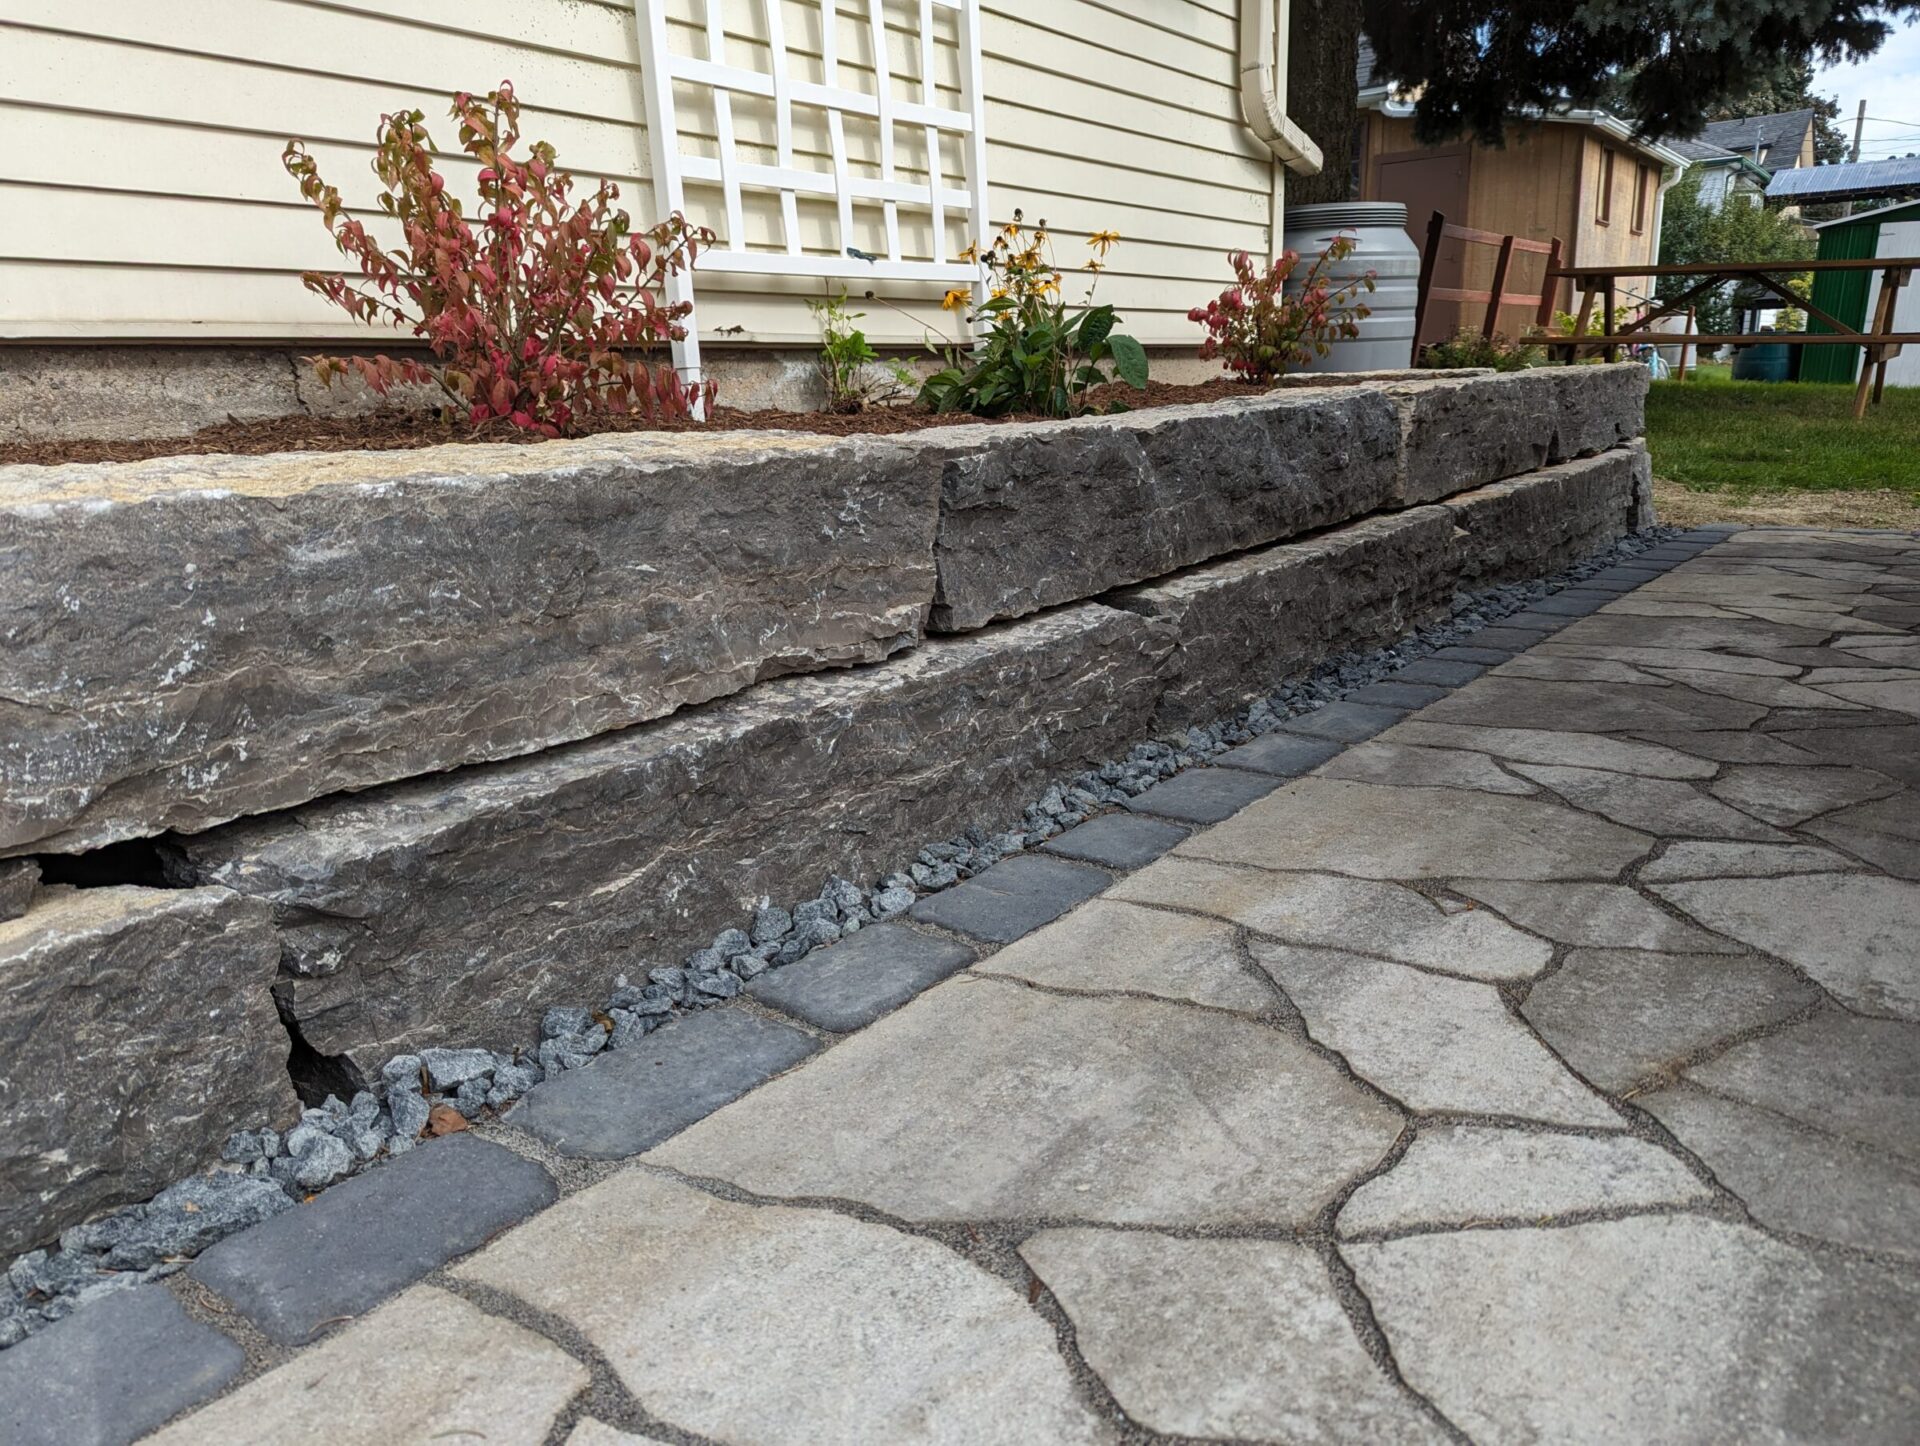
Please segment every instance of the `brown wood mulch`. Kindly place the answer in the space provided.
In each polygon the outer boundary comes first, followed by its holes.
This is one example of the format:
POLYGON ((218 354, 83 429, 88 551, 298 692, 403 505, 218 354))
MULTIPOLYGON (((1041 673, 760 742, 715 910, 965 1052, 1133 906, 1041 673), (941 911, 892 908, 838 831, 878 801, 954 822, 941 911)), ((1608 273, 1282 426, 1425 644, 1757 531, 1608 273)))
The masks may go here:
MULTIPOLYGON (((127 462, 174 455, 216 453, 248 455, 293 451, 392 450, 452 443, 501 443, 541 446, 547 440, 498 422, 478 430, 440 420, 431 413, 397 412, 321 418, 303 415, 219 424, 182 437, 123 440, 63 440, 0 444, 0 464, 50 465, 79 462, 127 462)), ((796 430, 829 435, 891 435, 935 427, 1040 420, 1029 415, 984 419, 964 414, 935 414, 913 407, 896 407, 856 413, 748 411, 719 406, 708 426, 716 429, 745 428, 796 430)), ((1265 387, 1222 377, 1202 384, 1180 385, 1150 381, 1144 395, 1119 383, 1095 389, 1089 396, 1096 411, 1117 403, 1135 410, 1258 395, 1265 387)), ((703 425, 694 423, 648 424, 636 418, 628 425, 596 424, 595 432, 676 431, 703 425)), ((1342 379, 1330 376, 1313 384, 1343 385, 1342 379)))

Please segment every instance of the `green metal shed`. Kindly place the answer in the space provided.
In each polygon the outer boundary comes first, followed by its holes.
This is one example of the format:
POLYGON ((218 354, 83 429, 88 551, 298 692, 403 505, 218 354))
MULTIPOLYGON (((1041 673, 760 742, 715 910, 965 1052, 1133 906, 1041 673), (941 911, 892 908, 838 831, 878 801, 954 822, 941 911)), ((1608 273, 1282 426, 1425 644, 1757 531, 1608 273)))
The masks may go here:
MULTIPOLYGON (((1920 202, 1910 202, 1823 223, 1815 228, 1819 232, 1818 259, 1865 259, 1876 257, 1883 223, 1920 220, 1920 202)), ((1868 271, 1816 273, 1811 295, 1811 303, 1852 328, 1863 329, 1867 320, 1867 307, 1874 273, 1868 271)), ((1862 349, 1851 346, 1816 346, 1803 349, 1799 380, 1851 383, 1855 378, 1862 349)), ((1807 330, 1824 333, 1834 330, 1810 315, 1807 330)))

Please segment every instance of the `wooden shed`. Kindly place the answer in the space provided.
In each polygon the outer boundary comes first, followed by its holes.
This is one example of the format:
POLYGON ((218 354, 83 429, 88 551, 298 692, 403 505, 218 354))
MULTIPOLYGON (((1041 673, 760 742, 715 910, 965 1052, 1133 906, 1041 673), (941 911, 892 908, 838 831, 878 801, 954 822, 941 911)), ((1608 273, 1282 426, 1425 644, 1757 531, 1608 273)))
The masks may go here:
MULTIPOLYGON (((1878 257, 1920 256, 1920 202, 1906 202, 1816 225, 1819 241, 1817 259, 1858 259, 1878 257)), ((1881 277, 1877 271, 1815 272, 1811 303, 1846 325, 1863 331, 1879 300, 1881 277)), ((1861 347, 1831 345, 1805 347, 1801 359, 1800 380, 1852 383, 1857 377, 1861 358, 1861 347)), ((1886 376, 1887 385, 1920 386, 1920 351, 1910 349, 1889 361, 1886 376)), ((1920 291, 1909 285, 1897 297, 1893 330, 1908 332, 1920 331, 1920 291)), ((1807 329, 1818 332, 1831 330, 1811 315, 1807 329)))

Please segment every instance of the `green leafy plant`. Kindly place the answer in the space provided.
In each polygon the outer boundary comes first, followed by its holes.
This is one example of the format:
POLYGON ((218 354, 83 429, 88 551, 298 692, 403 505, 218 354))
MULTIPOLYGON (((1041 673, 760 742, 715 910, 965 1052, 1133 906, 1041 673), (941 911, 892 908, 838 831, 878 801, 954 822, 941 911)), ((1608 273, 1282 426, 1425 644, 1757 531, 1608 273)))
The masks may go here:
POLYGON ((473 221, 433 164, 432 142, 419 110, 381 116, 373 168, 383 185, 378 208, 401 229, 404 245, 388 250, 347 209, 301 141, 288 142, 282 160, 359 276, 306 272, 303 284, 359 321, 409 330, 428 345, 434 361, 383 356, 309 359, 324 383, 356 375, 381 396, 400 384, 437 385, 475 427, 495 420, 550 436, 587 429, 595 420, 637 413, 649 419, 689 417, 713 401, 712 383, 691 387, 651 355, 658 344, 683 339, 692 303, 662 300, 665 279, 693 264, 714 233, 690 226, 679 213, 649 230, 636 231, 609 181, 578 202, 550 144, 534 143, 524 161, 511 153, 520 139, 520 107, 509 82, 482 98, 456 93, 451 106, 462 148, 478 165, 478 209, 473 221))
POLYGON ((823 343, 817 364, 828 401, 828 411, 857 412, 891 404, 909 394, 915 386, 914 372, 902 361, 881 359, 857 323, 865 313, 847 311, 845 290, 836 295, 806 302, 821 331, 823 343))
POLYGON ((1245 250, 1227 255, 1237 280, 1215 299, 1187 314, 1208 331, 1198 351, 1203 360, 1221 356, 1227 369, 1250 381, 1269 382, 1329 351, 1332 340, 1358 336, 1358 322, 1371 313, 1356 297, 1375 288, 1375 273, 1370 270, 1336 287, 1327 270, 1350 256, 1357 243, 1354 237, 1341 235, 1313 260, 1292 296, 1287 291, 1303 258, 1291 249, 1264 266, 1257 266, 1245 250))
MULTIPOLYGON (((970 245, 961 256, 982 265, 989 298, 972 309, 969 319, 986 330, 969 353, 951 347, 941 353, 945 365, 921 385, 920 403, 940 412, 964 411, 987 416, 1024 412, 1064 418, 1085 412, 1088 389, 1117 379, 1142 390, 1149 379, 1146 352, 1137 340, 1114 329, 1120 317, 1111 304, 1095 304, 1094 295, 1107 253, 1120 239, 1116 231, 1096 231, 1087 241, 1094 254, 1082 267, 1089 279, 1081 304, 1071 308, 1064 299, 1064 278, 1054 259, 1051 239, 1044 218, 1031 233, 1024 231, 1022 211, 1018 210, 990 246, 970 245)), ((967 289, 950 290, 942 303, 948 311, 969 308, 973 298, 967 289)))
POLYGON ((1539 365, 1544 357, 1539 343, 1530 340, 1512 341, 1500 334, 1489 337, 1469 328, 1462 328, 1452 339, 1431 344, 1422 350, 1418 366, 1429 369, 1490 368, 1500 372, 1517 371, 1539 365))

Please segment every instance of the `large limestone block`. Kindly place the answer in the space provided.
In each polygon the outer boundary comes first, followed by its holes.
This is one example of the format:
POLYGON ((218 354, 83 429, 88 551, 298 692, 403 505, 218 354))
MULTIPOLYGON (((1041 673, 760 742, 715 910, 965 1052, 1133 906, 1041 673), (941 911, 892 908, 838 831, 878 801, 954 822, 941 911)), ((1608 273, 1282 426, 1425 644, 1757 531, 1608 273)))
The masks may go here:
POLYGON ((1398 416, 1379 388, 1326 387, 1237 401, 993 428, 937 429, 907 440, 939 477, 941 509, 937 550, 939 580, 931 624, 938 631, 962 631, 1156 577, 1216 556, 1324 528, 1376 511, 1392 500, 1400 441, 1398 416))
POLYGON ((211 1160, 236 1123, 281 1122, 298 1109, 285 1063, 289 1045, 270 996, 280 952, 266 905, 218 888, 172 891, 117 887, 77 891, 48 890, 26 917, 0 924, 0 1259, 41 1242, 100 1207, 139 1200, 211 1160))
POLYGON ((1404 433, 1403 465, 1395 497, 1402 506, 1434 501, 1462 491, 1621 445, 1642 435, 1649 372, 1637 363, 1570 368, 1544 367, 1517 372, 1409 381, 1386 388, 1401 417, 1404 433))
POLYGON ((1556 570, 1605 547, 1622 536, 1651 524, 1651 459, 1643 443, 1634 443, 1449 497, 1445 504, 1455 523, 1454 567, 1466 586, 1481 586, 1556 570))
POLYGON ((1381 644, 1444 612, 1454 589, 1451 559, 1454 519, 1445 507, 1423 507, 1342 526, 1313 540, 1275 545, 1115 594, 1109 601, 1170 626, 1178 642, 1177 671, 1162 702, 1162 719, 1171 726, 1209 720, 1305 671, 1336 650, 1381 644))
POLYGON ((880 666, 765 684, 721 704, 523 760, 487 765, 334 800, 180 841, 185 867, 196 877, 272 901, 282 926, 285 969, 279 995, 314 1048, 375 1067, 405 1042, 507 1046, 530 1036, 545 1004, 599 996, 620 971, 637 978, 706 941, 764 894, 781 901, 812 894, 833 872, 862 879, 899 865, 928 839, 1012 818, 1047 779, 1112 754, 1149 732, 1170 641, 1164 631, 1131 614, 1089 604, 969 638, 936 641, 880 666))
POLYGON ((660 716, 775 675, 880 659, 916 640, 932 594, 937 479, 907 450, 885 442, 782 433, 616 435, 541 446, 451 446, 399 452, 172 458, 134 464, 0 468, 0 799, 0 851, 76 850, 131 836, 185 830, 467 763, 516 756, 660 716))

